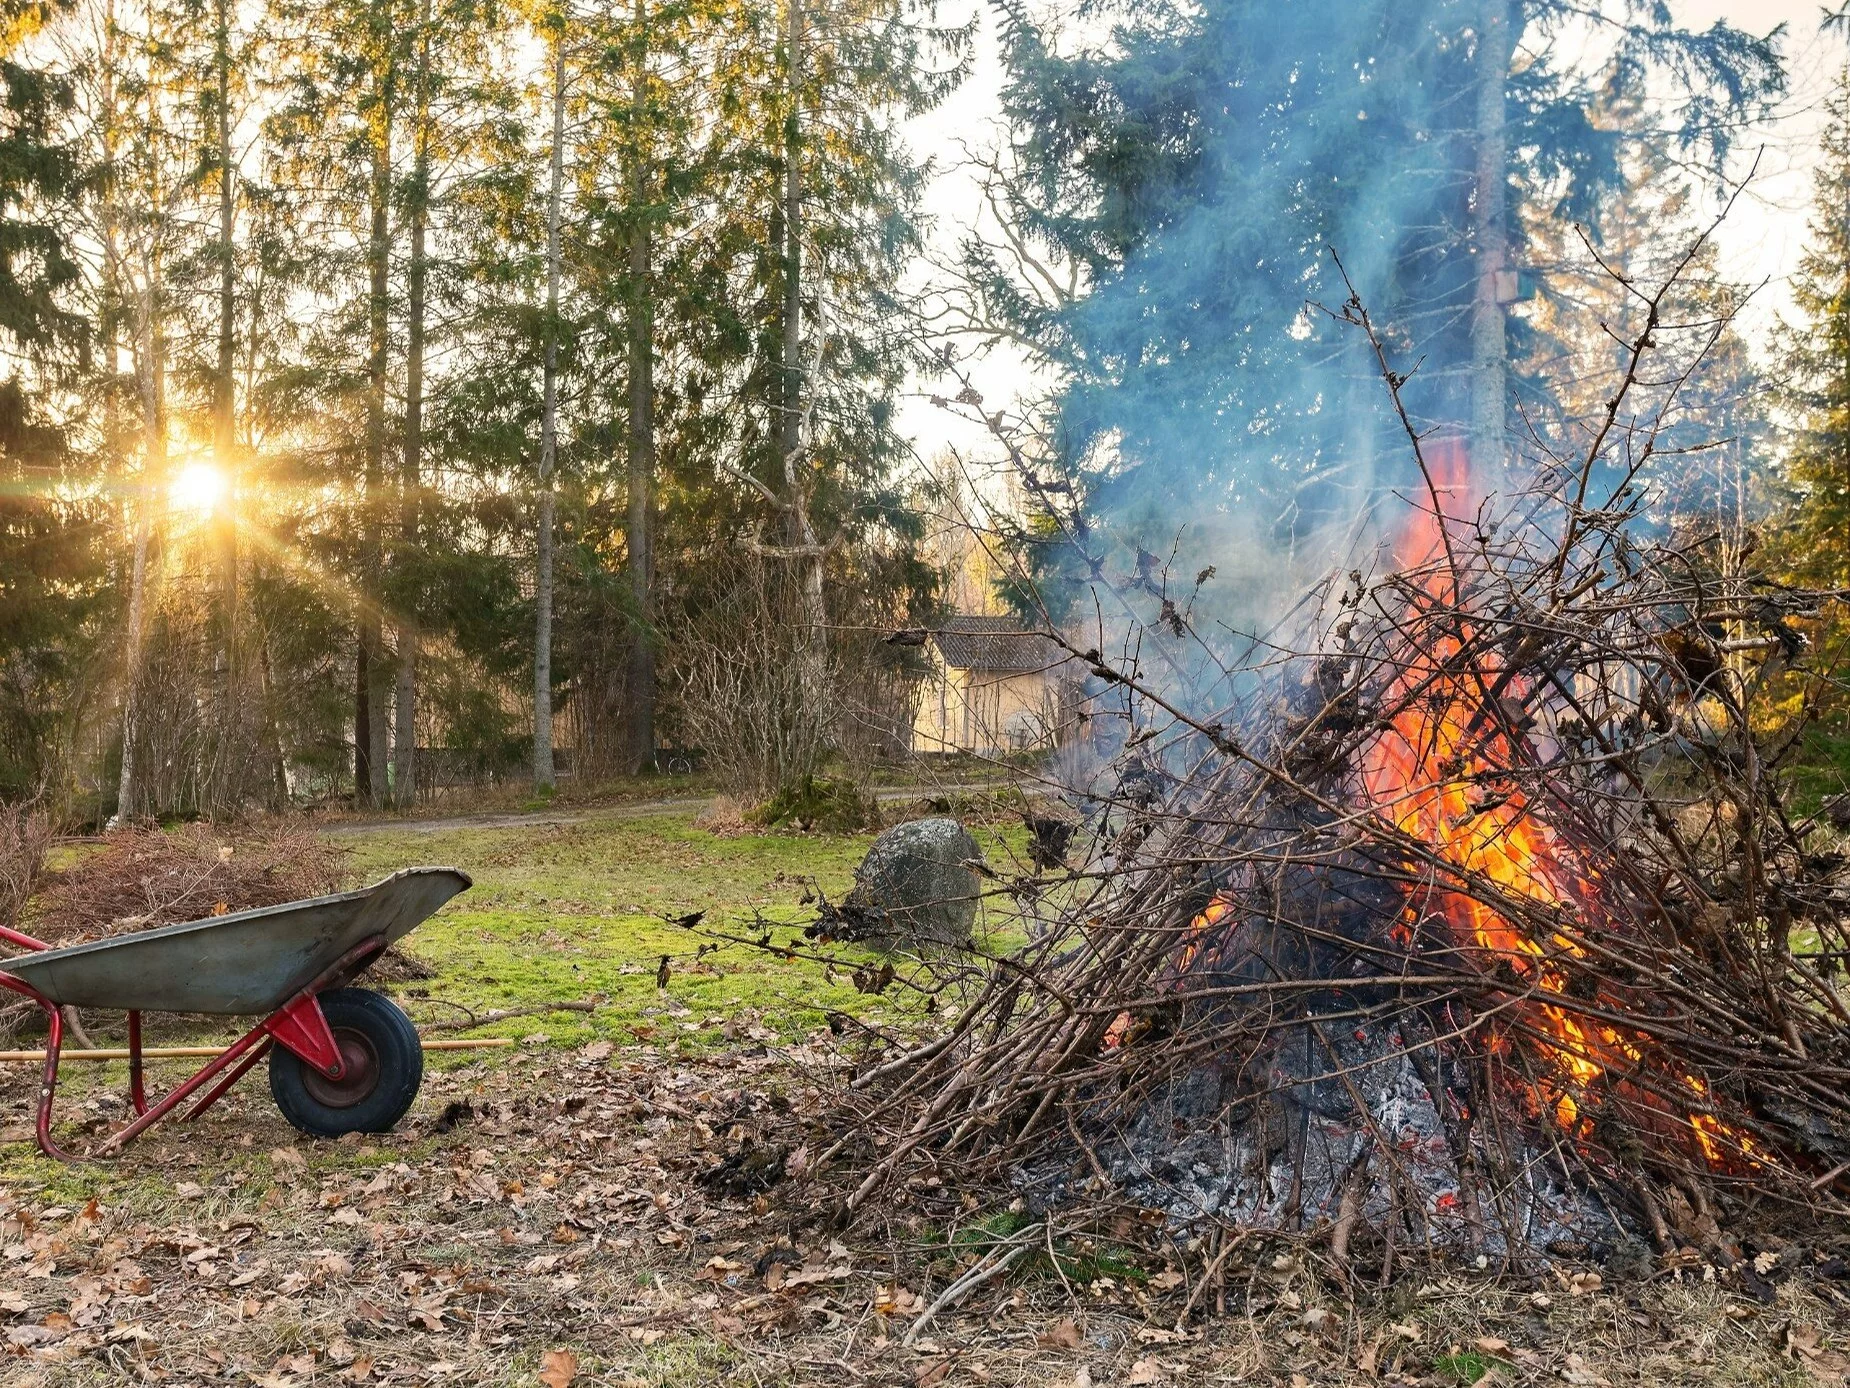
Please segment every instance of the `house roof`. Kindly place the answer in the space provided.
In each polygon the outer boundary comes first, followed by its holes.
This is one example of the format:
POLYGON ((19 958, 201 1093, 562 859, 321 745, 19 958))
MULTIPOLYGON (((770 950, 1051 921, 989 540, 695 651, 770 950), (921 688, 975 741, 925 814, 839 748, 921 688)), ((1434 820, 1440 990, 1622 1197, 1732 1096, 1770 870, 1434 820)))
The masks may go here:
POLYGON ((1067 658, 1065 652, 1047 636, 1024 628, 1015 618, 954 615, 928 634, 948 667, 998 671, 1026 672, 1047 669, 1067 658))

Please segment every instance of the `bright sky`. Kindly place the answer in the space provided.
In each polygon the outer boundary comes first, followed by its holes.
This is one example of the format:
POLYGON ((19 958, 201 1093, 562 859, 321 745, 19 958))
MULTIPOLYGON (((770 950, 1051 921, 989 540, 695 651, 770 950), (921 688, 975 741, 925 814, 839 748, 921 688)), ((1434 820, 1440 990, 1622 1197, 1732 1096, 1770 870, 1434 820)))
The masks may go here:
MULTIPOLYGON (((1681 21, 1699 29, 1721 19, 1762 35, 1783 22, 1791 89, 1773 123, 1740 142, 1737 173, 1742 176, 1758 155, 1758 175, 1719 234, 1724 272, 1739 282, 1767 283, 1742 323, 1752 341, 1759 342, 1789 301, 1785 287, 1802 251, 1810 189, 1810 170, 1821 122, 1821 102, 1846 55, 1843 38, 1819 33, 1820 0, 1669 0, 1681 21)), ((908 131, 915 150, 936 160, 942 171, 926 203, 935 220, 933 244, 947 252, 976 224, 978 201, 975 184, 959 166, 966 150, 994 144, 999 75, 991 8, 977 0, 952 0, 940 11, 945 22, 955 23, 974 8, 982 18, 977 60, 971 80, 942 108, 914 121, 908 131)), ((921 381, 901 408, 899 425, 913 440, 920 459, 930 460, 948 443, 973 456, 990 454, 980 431, 931 406, 926 396, 942 384, 921 381)), ((990 409, 1033 387, 1033 377, 1019 359, 995 352, 976 373, 990 409)))

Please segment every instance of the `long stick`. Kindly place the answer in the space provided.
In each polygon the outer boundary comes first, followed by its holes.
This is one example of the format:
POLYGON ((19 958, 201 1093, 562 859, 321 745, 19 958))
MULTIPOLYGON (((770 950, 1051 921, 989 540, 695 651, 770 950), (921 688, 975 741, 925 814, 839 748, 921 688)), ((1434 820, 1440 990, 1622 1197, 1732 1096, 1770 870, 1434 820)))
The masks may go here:
MULTIPOLYGON (((211 1046, 145 1047, 142 1052, 143 1059, 211 1058, 222 1055, 227 1048, 211 1046)), ((424 1040, 421 1048, 426 1051, 457 1051, 470 1049, 511 1047, 516 1043, 510 1038, 424 1040)), ((130 1059, 130 1052, 125 1048, 63 1050, 61 1057, 64 1061, 106 1062, 130 1059)), ((44 1050, 0 1051, 0 1062, 42 1062, 47 1054, 44 1050)))

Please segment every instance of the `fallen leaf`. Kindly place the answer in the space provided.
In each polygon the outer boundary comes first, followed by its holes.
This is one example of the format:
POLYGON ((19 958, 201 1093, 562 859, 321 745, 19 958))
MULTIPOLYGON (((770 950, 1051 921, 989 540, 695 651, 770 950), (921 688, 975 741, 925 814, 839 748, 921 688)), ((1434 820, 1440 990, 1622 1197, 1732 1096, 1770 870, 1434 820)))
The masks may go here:
POLYGON ((955 1356, 946 1355, 927 1361, 915 1371, 914 1380, 915 1388, 933 1388, 949 1376, 955 1361, 955 1356))
POLYGON ((1577 1296, 1590 1294, 1599 1290, 1604 1283, 1601 1274, 1595 1271, 1585 1271, 1572 1274, 1568 1281, 1568 1288, 1571 1294, 1577 1296))
POLYGON ((1785 1351, 1794 1357, 1817 1358, 1820 1353, 1821 1332, 1818 1327, 1803 1323, 1787 1325, 1783 1337, 1785 1351))
POLYGON ((1064 1317, 1036 1336, 1037 1345, 1043 1348, 1077 1349, 1082 1344, 1082 1335, 1075 1321, 1069 1317, 1064 1317))
POLYGON ((578 1367, 577 1359, 571 1352, 561 1349, 549 1349, 542 1355, 542 1366, 539 1375, 540 1381, 548 1388, 567 1388, 576 1378, 578 1367))
POLYGON ((924 1308, 923 1298, 905 1288, 896 1285, 892 1287, 881 1286, 876 1290, 873 1309, 880 1314, 898 1316, 912 1316, 920 1314, 924 1308))
POLYGON ((36 1325, 15 1326, 6 1332, 6 1343, 20 1349, 28 1349, 57 1341, 67 1333, 36 1325))
POLYGON ((1130 1385, 1153 1385, 1160 1381, 1160 1368, 1156 1361, 1149 1359, 1138 1359, 1131 1366, 1127 1380, 1130 1385))
POLYGON ((1355 1366, 1361 1373, 1372 1375, 1377 1372, 1384 1336, 1378 1331, 1374 1338, 1364 1347, 1358 1350, 1355 1356, 1355 1366))
POLYGON ((1191 1338, 1186 1330, 1179 1328, 1174 1329, 1150 1326, 1139 1327, 1134 1336, 1142 1344, 1167 1344, 1183 1342, 1191 1338))

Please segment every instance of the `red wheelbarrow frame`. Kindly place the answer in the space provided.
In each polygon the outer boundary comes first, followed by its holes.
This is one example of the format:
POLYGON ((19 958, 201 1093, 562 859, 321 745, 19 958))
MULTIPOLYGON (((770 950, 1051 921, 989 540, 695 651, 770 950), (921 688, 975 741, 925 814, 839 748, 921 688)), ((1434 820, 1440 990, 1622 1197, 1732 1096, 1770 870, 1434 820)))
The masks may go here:
MULTIPOLYGON (((344 1078, 344 1063, 317 995, 343 986, 364 971, 387 946, 387 937, 378 934, 356 945, 275 1011, 151 1107, 145 1094, 140 1010, 127 1010, 131 1102, 138 1117, 104 1140, 93 1156, 113 1153, 173 1112, 199 1089, 223 1073, 223 1078, 179 1120, 190 1123, 215 1103, 278 1043, 332 1081, 344 1078)), ((0 987, 28 997, 47 1014, 48 1036, 36 1120, 36 1143, 48 1157, 68 1162, 78 1159, 52 1141, 51 1126, 64 1030, 62 1008, 31 985, 0 968, 0 987)), ((0 926, 0 940, 29 951, 47 951, 48 943, 0 926)))

